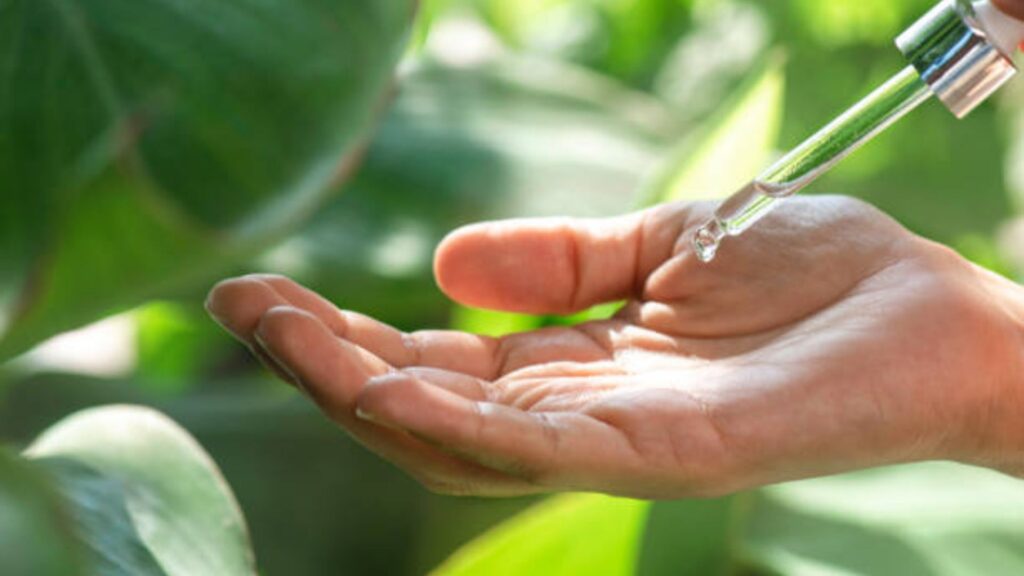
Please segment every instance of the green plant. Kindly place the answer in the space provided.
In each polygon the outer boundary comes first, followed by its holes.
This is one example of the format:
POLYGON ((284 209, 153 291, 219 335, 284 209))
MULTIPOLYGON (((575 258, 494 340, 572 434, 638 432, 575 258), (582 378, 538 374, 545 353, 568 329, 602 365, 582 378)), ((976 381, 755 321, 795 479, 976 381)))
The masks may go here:
POLYGON ((547 574, 584 573, 666 575, 784 574, 789 575, 903 574, 938 575, 1019 573, 1024 567, 1024 556, 1017 545, 1024 532, 1017 520, 1024 509, 1024 486, 1019 481, 991 471, 944 463, 933 463, 874 470, 832 478, 799 482, 720 500, 645 503, 582 495, 565 495, 527 511, 468 545, 435 572, 437 576, 472 574, 547 574))
MULTIPOLYGON (((204 317, 200 296, 218 276, 249 268, 289 273, 340 303, 411 329, 440 324, 494 334, 612 314, 612 305, 572 318, 518 316, 450 307, 430 278, 431 249, 446 231, 470 221, 526 215, 608 215, 659 201, 724 195, 901 63, 889 43, 894 32, 929 2, 685 0, 426 0, 413 33, 414 0, 300 0, 291 2, 130 0, 0 0, 0 363, 49 337, 117 312, 134 309, 138 366, 123 379, 89 378, 71 374, 23 374, 16 363, 0 370, 0 436, 22 442, 72 411, 77 414, 49 428, 23 455, 0 450, 0 574, 247 574, 255 571, 246 525, 216 467, 185 431, 149 409, 121 407, 78 412, 82 407, 129 402, 158 407, 201 439, 229 476, 247 510, 265 573, 422 573, 480 530, 530 503, 461 502, 432 498, 345 440, 284 390, 268 385, 204 317), (468 64, 436 49, 430 26, 451 24, 453 17, 496 43, 501 50, 468 64)), ((718 500, 650 503, 586 495, 557 496, 475 540, 436 569, 439 574, 563 573, 640 574, 996 574, 1020 572, 1019 486, 994 474, 951 465, 924 465, 794 484, 718 500)), ((1002 175, 1010 124, 991 106, 960 125, 937 106, 920 112, 824 179, 819 188, 861 195, 916 229, 1012 274, 991 233, 1012 207, 1002 175), (975 170, 958 172, 946 160, 952 152, 975 170)))
POLYGON ((44 338, 160 296, 175 295, 208 283, 287 233, 314 212, 353 171, 387 93, 413 16, 414 0, 268 3, 138 2, 114 0, 87 2, 10 0, 0 5, 0 51, 5 61, 0 91, 0 177, 3 186, 0 291, 0 360, 8 359, 44 338))
MULTIPOLYGON (((44 2, 15 0, 0 2, 0 340, 0 361, 8 360, 48 337, 157 297, 171 297, 201 288, 287 234, 317 209, 353 173, 392 84, 393 71, 404 48, 415 6, 414 0, 308 0, 287 3, 130 1, 44 2)), ((3 574, 254 574, 255 566, 241 512, 212 461, 186 432, 155 413, 113 407, 75 415, 46 432, 26 453, 32 465, 3 454, 0 540, 8 547, 0 560, 3 574)))

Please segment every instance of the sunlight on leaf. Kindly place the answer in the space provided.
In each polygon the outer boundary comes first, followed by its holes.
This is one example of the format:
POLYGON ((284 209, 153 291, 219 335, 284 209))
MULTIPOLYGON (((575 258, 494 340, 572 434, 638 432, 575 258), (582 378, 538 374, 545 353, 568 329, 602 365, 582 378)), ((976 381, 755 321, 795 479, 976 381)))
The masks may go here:
POLYGON ((581 574, 663 576, 718 576, 732 573, 737 498, 651 502, 619 499, 596 495, 565 495, 552 498, 520 514, 464 547, 435 572, 435 576, 482 574, 525 574, 538 575, 581 574))
POLYGON ((543 325, 543 317, 473 308, 462 306, 456 306, 453 310, 450 322, 453 329, 487 336, 496 337, 537 329, 543 325))
POLYGON ((566 495, 553 498, 534 507, 485 534, 461 550, 434 572, 432 576, 459 576, 463 575, 516 576, 527 574, 538 576, 564 574, 600 574, 604 576, 627 576, 633 573, 637 558, 644 519, 650 504, 646 502, 613 498, 596 495, 566 495))
POLYGON ((163 415, 147 408, 119 406, 86 410, 71 416, 48 429, 25 453, 48 469, 75 510, 80 533, 105 573, 158 573, 170 576, 248 576, 256 573, 248 532, 238 504, 213 461, 187 432, 163 415))
POLYGON ((762 70, 749 80, 746 87, 738 91, 731 102, 723 108, 693 136, 686 139, 669 158, 643 197, 650 203, 685 199, 690 200, 723 197, 733 192, 756 175, 767 166, 777 140, 783 114, 784 88, 783 59, 778 55, 772 55, 764 65, 762 70))

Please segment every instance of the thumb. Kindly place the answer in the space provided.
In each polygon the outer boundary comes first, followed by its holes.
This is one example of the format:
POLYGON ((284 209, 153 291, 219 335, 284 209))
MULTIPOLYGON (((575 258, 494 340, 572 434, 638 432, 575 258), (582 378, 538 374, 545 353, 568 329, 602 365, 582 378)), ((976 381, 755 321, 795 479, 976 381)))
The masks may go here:
POLYGON ((606 219, 527 219, 471 225, 453 232, 439 246, 435 259, 435 275, 442 290, 456 301, 470 306, 514 312, 538 314, 569 314, 600 303, 637 296, 647 276, 674 253, 677 243, 684 231, 697 225, 698 214, 706 212, 691 204, 677 203, 656 207, 642 212, 606 219))

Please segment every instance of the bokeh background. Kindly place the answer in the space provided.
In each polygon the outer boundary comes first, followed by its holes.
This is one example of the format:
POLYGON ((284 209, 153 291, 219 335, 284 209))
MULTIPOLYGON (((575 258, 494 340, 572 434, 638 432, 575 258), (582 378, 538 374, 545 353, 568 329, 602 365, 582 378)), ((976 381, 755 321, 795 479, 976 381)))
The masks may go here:
MULTIPOLYGON (((0 97, 50 100, 65 117, 25 120, 15 109, 2 125, 23 139, 0 138, 3 233, 0 338, 0 439, 22 447, 54 421, 82 407, 115 403, 149 404, 170 415, 198 438, 224 472, 248 519, 261 572, 267 574, 422 574, 485 529, 534 502, 530 499, 491 501, 434 496, 348 439, 290 389, 274 381, 203 313, 204 291, 220 276, 257 271, 289 274, 342 306, 369 313, 406 330, 450 325, 494 334, 552 321, 460 309, 444 299, 430 275, 433 246, 453 227, 486 219, 539 215, 601 216, 629 211, 657 199, 719 197, 904 66, 892 39, 932 3, 921 0, 424 0, 412 25, 383 12, 368 16, 395 26, 345 26, 308 28, 300 8, 287 23, 304 43, 282 46, 295 38, 257 38, 248 53, 267 56, 258 63, 177 59, 174 70, 151 70, 144 51, 117 68, 135 70, 125 90, 166 77, 209 79, 193 96, 214 112, 234 109, 230 123, 199 131, 197 151, 155 112, 147 121, 157 135, 139 146, 176 151, 155 159, 148 178, 182 192, 179 204, 160 213, 170 219, 195 217, 178 236, 159 236, 114 194, 46 198, 35 191, 49 184, 28 171, 66 176, 67 155, 45 154, 58 132, 78 130, 77 111, 52 94, 74 94, 92 80, 71 75, 34 84, 48 90, 20 96, 13 44, 0 42, 0 97), (320 155, 328 174, 309 188, 278 186, 289 167, 320 155), (253 86, 216 72, 251 65, 276 99, 252 105, 244 96, 253 86), (268 165, 246 164, 223 151, 249 147, 272 159, 268 165), (330 111, 333 96, 363 103, 359 118, 330 111), (357 74, 355 64, 400 61, 397 68, 357 74), (352 148, 339 169, 332 145, 352 148), (285 69, 300 60, 309 83, 285 69), (358 38, 356 45, 333 44, 335 34, 358 38), (366 86, 386 85, 379 102, 366 86), (117 230, 113 239, 89 230, 117 230), (345 141, 331 145, 333 128, 345 141), (381 48, 377 35, 394 39, 381 48)), ((951 246, 972 260, 1014 278, 1024 269, 1024 225, 1017 219, 1024 202, 1024 83, 1018 81, 963 122, 932 101, 820 180, 810 191, 849 194, 871 202, 916 232, 951 246)), ((45 33, 45 17, 0 0, 0 38, 24 18, 23 34, 45 33)), ((92 170, 88 157, 74 157, 75 175, 92 170)), ((192 41, 170 29, 162 47, 192 41)), ((109 137, 115 143, 132 140, 131 124, 109 137)), ((161 207, 159 194, 143 194, 139 205, 161 207)), ((143 105, 159 111, 163 99, 156 92, 143 105)), ((113 43, 97 47, 99 59, 119 48, 113 43)), ((50 46, 43 55, 59 63, 61 50, 50 46)), ((221 30, 241 43, 244 28, 221 30)), ((123 3, 108 17, 132 17, 123 3)), ((129 48, 137 37, 109 34, 129 48)))

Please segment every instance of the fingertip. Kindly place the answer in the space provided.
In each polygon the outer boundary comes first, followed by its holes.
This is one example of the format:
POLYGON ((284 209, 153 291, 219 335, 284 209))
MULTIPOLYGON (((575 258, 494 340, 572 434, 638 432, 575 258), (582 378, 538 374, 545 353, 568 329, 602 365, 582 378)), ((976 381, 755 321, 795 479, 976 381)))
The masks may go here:
POLYGON ((227 316, 227 312, 230 308, 231 304, 235 300, 240 288, 241 279, 237 278, 230 278, 218 282, 212 287, 208 293, 204 303, 205 310, 216 320, 222 323, 227 316))
POLYGON ((435 278, 440 289, 453 300, 469 304, 465 299, 473 294, 467 294, 465 288, 475 283, 474 268, 472 264, 477 258, 481 242, 486 242, 486 229, 484 224, 473 224, 456 229, 445 236, 435 251, 433 266, 435 278))
POLYGON ((471 225, 454 231, 442 241, 435 254, 434 271, 437 282, 442 291, 454 300, 468 306, 521 313, 548 313, 565 311, 570 304, 575 276, 575 243, 569 227, 562 219, 547 219, 538 221, 505 221, 471 225))
POLYGON ((212 318, 234 335, 243 339, 256 328, 265 309, 264 304, 273 300, 271 295, 267 293, 267 288, 251 278, 242 277, 224 280, 216 284, 210 291, 204 304, 205 308, 212 318))

